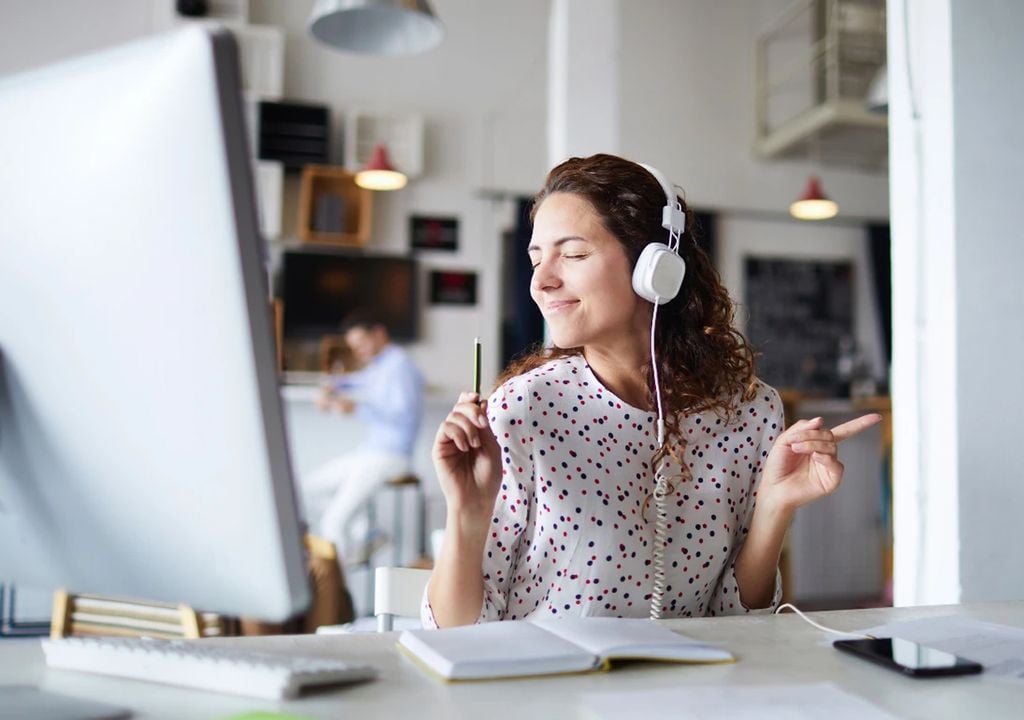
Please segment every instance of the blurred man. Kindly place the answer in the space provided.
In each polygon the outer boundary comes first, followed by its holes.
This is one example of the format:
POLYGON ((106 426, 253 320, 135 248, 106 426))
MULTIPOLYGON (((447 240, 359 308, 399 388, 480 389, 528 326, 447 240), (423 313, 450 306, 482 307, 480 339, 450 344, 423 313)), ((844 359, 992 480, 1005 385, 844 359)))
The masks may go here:
POLYGON ((386 539, 382 535, 370 536, 361 510, 378 488, 387 481, 410 472, 411 458, 423 411, 423 377, 405 351, 391 343, 388 328, 368 311, 355 311, 341 324, 345 340, 359 369, 334 376, 322 389, 317 405, 323 410, 354 415, 368 425, 365 439, 354 451, 328 462, 303 480, 302 489, 308 518, 315 533, 334 542, 346 564, 364 562, 386 539))

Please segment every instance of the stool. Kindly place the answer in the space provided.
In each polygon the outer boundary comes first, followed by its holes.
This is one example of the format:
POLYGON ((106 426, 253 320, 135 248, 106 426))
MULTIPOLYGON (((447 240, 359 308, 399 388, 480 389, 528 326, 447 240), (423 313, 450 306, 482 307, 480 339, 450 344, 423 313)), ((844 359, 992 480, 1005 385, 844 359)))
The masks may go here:
MULTIPOLYGON (((414 526, 417 557, 421 557, 425 551, 424 531, 425 527, 425 497, 420 479, 415 474, 409 473, 387 480, 366 504, 367 531, 379 530, 377 523, 376 502, 385 492, 393 494, 392 553, 391 566, 402 567, 403 528, 405 515, 405 498, 411 488, 414 507, 414 526)), ((369 581, 367 595, 368 601, 367 606, 373 608, 373 583, 369 581)), ((372 554, 366 561, 366 568, 372 571, 375 566, 372 554)))

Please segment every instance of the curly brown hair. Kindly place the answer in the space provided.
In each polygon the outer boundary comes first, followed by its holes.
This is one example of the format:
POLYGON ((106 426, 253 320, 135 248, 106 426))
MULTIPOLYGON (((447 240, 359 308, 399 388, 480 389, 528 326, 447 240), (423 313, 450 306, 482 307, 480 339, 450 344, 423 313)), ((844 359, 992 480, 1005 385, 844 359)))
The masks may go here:
MULTIPOLYGON (((687 264, 683 285, 676 297, 658 309, 655 337, 667 439, 674 440, 654 456, 657 463, 668 451, 684 469, 680 454, 685 445, 679 426, 682 415, 712 410, 726 417, 734 417, 742 401, 750 401, 755 393, 754 354, 746 339, 733 327, 735 307, 708 255, 694 241, 694 216, 680 196, 679 200, 687 218, 685 231, 680 240, 679 252, 687 264)), ((605 228, 621 243, 632 265, 649 242, 663 242, 667 235, 660 222, 666 194, 654 176, 638 164, 606 153, 583 158, 572 157, 551 170, 541 191, 534 198, 531 220, 546 197, 556 193, 570 193, 586 199, 599 215, 605 228)), ((513 360, 497 380, 497 385, 560 357, 581 354, 583 348, 535 348, 513 360)), ((653 378, 649 364, 641 368, 653 406, 653 378)))

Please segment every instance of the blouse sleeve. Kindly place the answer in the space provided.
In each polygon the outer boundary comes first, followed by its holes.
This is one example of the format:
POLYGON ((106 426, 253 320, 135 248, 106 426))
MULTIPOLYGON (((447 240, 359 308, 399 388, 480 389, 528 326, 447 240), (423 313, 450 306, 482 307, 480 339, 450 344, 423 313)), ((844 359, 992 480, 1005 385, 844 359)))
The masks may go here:
POLYGON ((738 529, 733 549, 726 566, 722 571, 708 605, 708 615, 714 616, 742 614, 770 614, 778 607, 782 597, 781 575, 777 568, 771 602, 767 607, 751 609, 742 604, 735 574, 735 563, 748 533, 756 503, 756 496, 766 458, 776 439, 784 428, 784 414, 782 402, 774 388, 761 384, 756 402, 762 425, 755 463, 752 471, 742 523, 738 529))
MULTIPOLYGON (((528 535, 527 529, 533 522, 534 467, 532 449, 524 427, 528 413, 529 395, 525 390, 518 392, 514 379, 493 393, 488 400, 488 414, 490 426, 501 449, 502 474, 482 561, 484 597, 477 623, 505 619, 510 604, 509 591, 513 578, 526 573, 521 564, 528 535)), ((425 591, 421 608, 421 617, 424 627, 437 628, 425 591)))

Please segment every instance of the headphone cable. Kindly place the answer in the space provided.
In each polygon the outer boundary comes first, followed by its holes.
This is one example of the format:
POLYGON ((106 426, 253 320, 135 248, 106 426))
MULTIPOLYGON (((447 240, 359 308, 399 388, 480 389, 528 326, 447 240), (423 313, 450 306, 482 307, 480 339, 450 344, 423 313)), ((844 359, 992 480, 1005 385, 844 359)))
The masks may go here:
MULTIPOLYGON (((663 472, 664 456, 659 462, 655 474, 656 483, 653 494, 655 503, 654 550, 652 559, 653 577, 650 611, 650 619, 655 620, 661 619, 662 603, 666 586, 665 567, 665 553, 667 545, 667 511, 666 506, 667 482, 663 472)), ((656 325, 660 298, 656 297, 653 305, 650 336, 650 351, 652 375, 657 412, 657 445, 659 450, 664 447, 665 437, 665 425, 656 349, 656 325)), ((675 227, 669 229, 669 237, 668 248, 678 255, 681 233, 675 227)), ((677 197, 675 204, 675 210, 683 211, 677 197)))
POLYGON ((798 615, 801 619, 815 627, 827 633, 855 637, 863 639, 877 639, 874 635, 837 630, 820 624, 812 620, 796 607, 790 603, 783 603, 775 610, 774 614, 781 614, 783 610, 788 608, 798 615))

